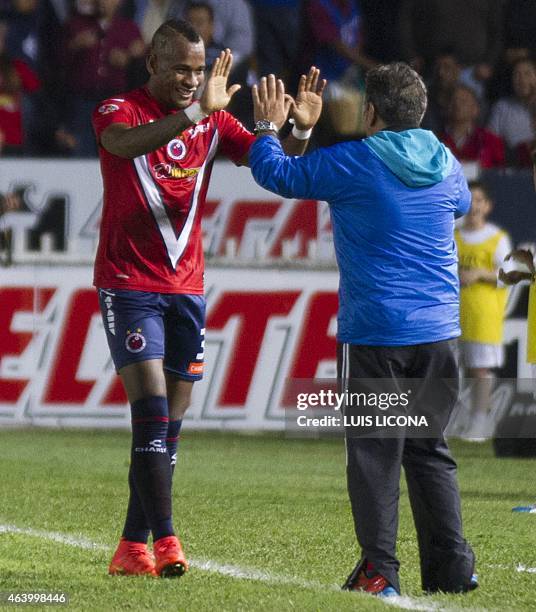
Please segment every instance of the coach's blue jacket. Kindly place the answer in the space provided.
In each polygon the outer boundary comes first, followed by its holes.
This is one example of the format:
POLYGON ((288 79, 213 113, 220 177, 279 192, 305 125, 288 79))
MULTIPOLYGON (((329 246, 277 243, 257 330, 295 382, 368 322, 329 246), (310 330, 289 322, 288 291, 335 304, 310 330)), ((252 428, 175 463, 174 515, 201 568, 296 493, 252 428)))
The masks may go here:
POLYGON ((409 345, 441 341, 459 336, 459 287, 457 271, 457 256, 453 233, 455 217, 465 214, 470 206, 470 193, 459 163, 431 132, 419 128, 399 132, 382 131, 364 140, 344 143, 321 149, 302 157, 286 157, 276 137, 261 137, 250 148, 249 160, 254 178, 262 186, 285 197, 326 200, 330 206, 337 260, 340 270, 338 340, 345 343, 386 346, 409 345))

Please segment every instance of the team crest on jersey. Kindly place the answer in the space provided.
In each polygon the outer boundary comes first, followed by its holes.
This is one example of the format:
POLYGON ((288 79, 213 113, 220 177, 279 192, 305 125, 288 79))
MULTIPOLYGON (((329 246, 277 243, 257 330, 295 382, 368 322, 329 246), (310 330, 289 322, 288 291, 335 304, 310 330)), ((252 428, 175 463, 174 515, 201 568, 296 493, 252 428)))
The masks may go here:
POLYGON ((139 327, 135 332, 127 331, 127 336, 125 342, 125 346, 128 351, 132 353, 138 353, 142 351, 146 346, 146 340, 140 331, 142 331, 139 327))
POLYGON ((116 111, 119 110, 119 106, 115 104, 104 104, 99 107, 98 112, 103 115, 111 113, 116 111))
POLYGON ((174 139, 168 143, 167 148, 167 152, 170 157, 177 161, 183 160, 186 155, 187 151, 185 143, 180 139, 174 139))

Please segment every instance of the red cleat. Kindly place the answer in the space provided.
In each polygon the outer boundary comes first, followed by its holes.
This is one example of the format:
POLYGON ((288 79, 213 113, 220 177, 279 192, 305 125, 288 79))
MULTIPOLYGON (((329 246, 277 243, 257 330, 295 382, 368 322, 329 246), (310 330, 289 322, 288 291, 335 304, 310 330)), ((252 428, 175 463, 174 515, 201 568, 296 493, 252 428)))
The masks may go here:
POLYGON ((367 593, 381 597, 390 597, 400 595, 390 584, 385 577, 375 571, 374 566, 369 562, 365 561, 358 564, 343 586, 343 590, 358 591, 367 593))
POLYGON ((147 575, 156 576, 154 559, 144 543, 134 542, 121 538, 120 542, 110 564, 108 572, 111 575, 147 575))
POLYGON ((162 577, 181 577, 188 569, 188 565, 179 540, 176 536, 167 536, 154 542, 154 551, 156 562, 156 573, 162 577))

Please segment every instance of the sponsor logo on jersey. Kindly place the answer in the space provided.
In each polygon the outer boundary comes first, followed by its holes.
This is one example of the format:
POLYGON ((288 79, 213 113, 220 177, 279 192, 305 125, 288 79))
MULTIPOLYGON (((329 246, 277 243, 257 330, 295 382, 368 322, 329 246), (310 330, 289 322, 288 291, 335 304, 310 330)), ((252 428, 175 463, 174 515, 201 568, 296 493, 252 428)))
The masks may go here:
POLYGON ((197 374, 202 374, 204 370, 204 362, 191 362, 188 367, 187 372, 188 374, 199 375, 197 374))
POLYGON ((173 139, 168 143, 167 148, 167 152, 170 157, 175 160, 178 161, 182 160, 186 156, 187 150, 185 143, 180 139, 173 139))
POLYGON ((116 111, 119 110, 119 106, 115 104, 104 104, 99 107, 98 112, 103 115, 111 113, 116 111))
POLYGON ((160 163, 153 166, 153 171, 156 178, 160 180, 163 179, 183 179, 196 177, 201 168, 182 168, 174 164, 164 163, 160 163))
POLYGON ((132 353, 138 353, 142 351, 146 346, 146 341, 145 337, 141 334, 142 329, 138 329, 134 332, 129 331, 131 330, 127 330, 127 336, 125 342, 125 346, 128 351, 132 353))

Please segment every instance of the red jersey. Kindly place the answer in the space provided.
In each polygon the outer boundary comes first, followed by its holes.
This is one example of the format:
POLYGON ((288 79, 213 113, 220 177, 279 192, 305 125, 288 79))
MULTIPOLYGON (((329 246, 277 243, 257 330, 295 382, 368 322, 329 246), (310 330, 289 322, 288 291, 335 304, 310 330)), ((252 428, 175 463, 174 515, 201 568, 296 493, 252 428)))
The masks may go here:
MULTIPOLYGON (((218 150, 236 163, 246 155, 254 139, 253 135, 228 112, 218 111, 181 133, 159 149, 134 159, 126 159, 113 155, 99 145, 100 162, 104 188, 103 205, 99 244, 95 265, 94 284, 99 287, 121 288, 166 293, 202 294, 204 261, 200 226, 213 160, 218 150)), ((157 120, 177 111, 167 111, 152 97, 147 88, 140 88, 129 93, 105 100, 93 113, 93 124, 98 139, 105 128, 114 123, 123 123, 133 127, 157 120)))

